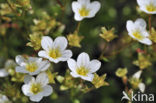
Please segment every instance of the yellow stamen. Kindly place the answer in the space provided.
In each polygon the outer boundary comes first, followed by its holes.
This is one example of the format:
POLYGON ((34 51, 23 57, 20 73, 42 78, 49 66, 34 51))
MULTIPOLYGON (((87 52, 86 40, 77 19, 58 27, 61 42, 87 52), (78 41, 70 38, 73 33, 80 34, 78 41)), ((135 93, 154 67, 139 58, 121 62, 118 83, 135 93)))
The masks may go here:
POLYGON ((150 4, 146 6, 147 11, 152 12, 156 11, 156 6, 154 4, 150 3, 150 4))
POLYGON ((139 31, 135 31, 134 33, 133 31, 133 35, 136 39, 141 40, 143 39, 143 37, 140 33, 139 31))
POLYGON ((89 71, 89 70, 82 66, 83 67, 78 68, 76 71, 79 75, 86 76, 87 76, 87 75, 89 71))
POLYGON ((57 59, 57 58, 61 57, 61 53, 60 53, 59 49, 52 49, 50 50, 49 51, 49 56, 53 58, 53 59, 57 59))
POLYGON ((42 88, 40 84, 38 83, 34 83, 33 85, 32 83, 30 90, 33 94, 37 94, 42 91, 42 88))
POLYGON ((32 63, 28 63, 26 66, 26 70, 30 72, 35 72, 37 68, 38 68, 36 63, 34 62, 32 63))
POLYGON ((84 17, 89 15, 90 10, 88 9, 84 6, 80 9, 79 8, 79 12, 80 16, 84 17))

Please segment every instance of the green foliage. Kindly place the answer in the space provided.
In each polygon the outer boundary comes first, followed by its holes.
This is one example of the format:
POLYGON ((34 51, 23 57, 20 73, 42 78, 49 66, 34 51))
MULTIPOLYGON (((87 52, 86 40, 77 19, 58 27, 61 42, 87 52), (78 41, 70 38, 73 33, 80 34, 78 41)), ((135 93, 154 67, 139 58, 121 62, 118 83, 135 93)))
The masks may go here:
MULTIPOLYGON (((41 50, 41 40, 43 36, 48 36, 55 38, 59 36, 63 36, 67 37, 69 44, 69 49, 73 51, 73 58, 76 58, 79 53, 86 52, 90 54, 91 58, 100 59, 102 63, 100 70, 95 74, 92 83, 88 82, 81 79, 72 77, 66 63, 53 64, 46 72, 48 76, 50 85, 53 85, 54 93, 49 97, 44 99, 39 103, 110 103, 121 102, 121 98, 122 92, 127 88, 134 91, 139 88, 137 87, 143 80, 148 87, 146 91, 150 93, 156 93, 155 83, 156 83, 154 78, 155 74, 155 70, 156 54, 155 55, 156 47, 156 33, 154 21, 156 20, 156 16, 152 16, 152 26, 150 38, 154 43, 152 46, 145 46, 131 39, 128 35, 125 24, 127 20, 131 19, 133 20, 141 17, 148 21, 148 16, 137 7, 136 1, 132 0, 98 0, 102 6, 100 10, 95 17, 81 21, 81 25, 75 21, 71 7, 72 0, 0 0, 0 68, 4 68, 9 74, 9 76, 4 78, 0 78, 0 94, 6 95, 12 103, 31 103, 28 97, 24 96, 21 90, 25 74, 18 73, 14 72, 17 65, 15 62, 15 56, 20 54, 27 56, 38 56, 38 51, 41 50), (143 69, 143 78, 137 79, 132 77, 133 73, 139 69, 143 69), (115 72, 116 68, 120 69, 115 72), (122 78, 122 82, 118 80, 122 78), (127 67, 125 68, 119 68, 120 67, 127 67)), ((150 32, 150 27, 147 28, 150 32)))

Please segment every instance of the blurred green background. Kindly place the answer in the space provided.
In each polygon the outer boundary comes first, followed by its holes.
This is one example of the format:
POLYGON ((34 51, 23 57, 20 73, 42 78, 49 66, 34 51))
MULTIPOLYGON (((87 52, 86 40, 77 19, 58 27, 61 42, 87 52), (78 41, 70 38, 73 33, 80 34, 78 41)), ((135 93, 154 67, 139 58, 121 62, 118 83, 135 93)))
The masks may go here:
MULTIPOLYGON (((20 16, 15 16, 14 14, 6 15, 13 19, 7 23, 5 20, 0 19, 0 27, 5 24, 12 24, 14 23, 18 25, 18 28, 6 27, 6 31, 5 35, 0 35, 0 68, 4 67, 4 64, 7 59, 14 59, 16 55, 22 54, 35 55, 37 56, 37 53, 31 47, 25 46, 29 41, 28 39, 30 34, 32 33, 31 26, 34 26, 33 19, 43 19, 42 11, 46 11, 49 16, 64 24, 65 28, 63 32, 59 32, 54 29, 47 34, 54 38, 60 35, 66 36, 70 33, 73 33, 78 23, 74 19, 74 15, 72 11, 71 6, 72 0, 59 0, 66 7, 63 12, 56 0, 31 0, 31 5, 34 12, 32 15, 29 10, 23 11, 25 13, 20 16)), ((81 43, 82 48, 69 47, 73 52, 73 58, 77 58, 78 54, 82 52, 88 52, 92 60, 100 57, 102 51, 101 46, 106 42, 100 38, 99 34, 102 26, 104 26, 110 30, 113 26, 115 29, 115 33, 119 37, 109 44, 109 46, 106 51, 106 55, 115 48, 122 48, 122 45, 118 42, 121 40, 120 38, 127 36, 126 25, 126 21, 130 19, 130 20, 134 20, 138 18, 143 18, 148 21, 148 16, 143 13, 137 12, 137 5, 136 0, 99 0, 102 6, 100 10, 94 18, 88 19, 84 19, 81 23, 79 35, 85 36, 81 43)), ((128 71, 128 76, 130 76, 134 73, 140 69, 136 66, 131 63, 137 59, 137 55, 136 48, 145 48, 141 43, 136 43, 125 49, 122 52, 115 56, 108 58, 109 60, 108 62, 101 60, 102 64, 101 68, 97 73, 100 75, 107 73, 107 80, 111 86, 102 87, 98 89, 85 94, 79 95, 77 96, 81 103, 121 103, 122 92, 125 88, 122 82, 122 80, 115 75, 115 71, 120 67, 127 67, 129 72, 128 71)), ((156 78, 155 80, 156 74, 155 64, 153 61, 151 66, 143 72, 142 78, 146 86, 146 93, 156 93, 156 87, 155 89, 156 82, 156 78)), ((58 98, 52 100, 48 97, 43 98, 40 103, 71 103, 69 91, 59 91, 57 85, 53 85, 54 89, 58 94, 58 98)), ((67 63, 61 63, 54 65, 54 69, 63 75, 67 67, 67 63)), ((152 16, 152 26, 156 28, 156 16, 152 16)), ((0 79, 0 84, 3 84, 5 79, 0 79)), ((6 3, 6 0, 0 0, 0 3, 6 3)), ((75 103, 79 103, 77 100, 75 103)), ((1 28, 0 30, 5 29, 1 28)))

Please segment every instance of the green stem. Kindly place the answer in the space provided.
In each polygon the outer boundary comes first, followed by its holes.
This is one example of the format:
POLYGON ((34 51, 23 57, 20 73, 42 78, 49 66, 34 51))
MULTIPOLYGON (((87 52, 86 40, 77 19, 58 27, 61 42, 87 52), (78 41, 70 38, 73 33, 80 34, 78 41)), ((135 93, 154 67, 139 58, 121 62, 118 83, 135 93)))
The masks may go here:
POLYGON ((76 29, 74 33, 78 34, 79 32, 80 27, 81 23, 82 22, 78 22, 76 29))
POLYGON ((102 59, 106 49, 107 49, 108 43, 109 42, 106 42, 102 52, 99 58, 101 60, 102 59))
POLYGON ((57 2, 60 6, 62 10, 64 10, 64 6, 63 5, 60 1, 61 0, 56 0, 57 2))
POLYGON ((151 20, 152 16, 150 14, 149 17, 148 21, 150 34, 151 34, 152 25, 151 24, 151 20))
POLYGON ((18 14, 18 12, 13 8, 11 2, 10 4, 10 0, 6 0, 7 3, 10 8, 16 15, 16 16, 20 16, 20 14, 18 14))
POLYGON ((127 44, 123 47, 117 51, 113 52, 108 56, 104 56, 107 57, 111 57, 118 54, 122 51, 128 47, 135 42, 133 41, 131 41, 131 42, 127 44))

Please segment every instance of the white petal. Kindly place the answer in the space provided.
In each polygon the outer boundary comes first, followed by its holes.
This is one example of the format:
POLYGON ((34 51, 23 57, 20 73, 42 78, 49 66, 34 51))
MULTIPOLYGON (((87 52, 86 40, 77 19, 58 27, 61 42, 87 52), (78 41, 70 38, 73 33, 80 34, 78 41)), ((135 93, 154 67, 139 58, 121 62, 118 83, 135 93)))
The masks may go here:
POLYGON ((142 71, 140 70, 134 74, 133 77, 134 78, 135 78, 139 79, 141 75, 142 71))
POLYGON ((141 6, 145 6, 148 2, 150 0, 137 0, 138 5, 141 6))
POLYGON ((133 21, 129 20, 128 19, 126 26, 128 32, 132 32, 133 28, 134 30, 134 25, 133 21))
POLYGON ((92 2, 89 6, 90 10, 91 10, 89 14, 90 15, 86 17, 90 17, 88 18, 93 17, 94 17, 96 13, 100 10, 101 6, 100 2, 96 1, 92 2))
POLYGON ((82 66, 83 66, 87 67, 90 61, 89 55, 86 53, 84 52, 80 54, 77 59, 77 63, 79 67, 82 66))
POLYGON ((152 45, 152 41, 148 38, 143 38, 145 39, 139 41, 142 43, 148 45, 152 45))
POLYGON ((25 68, 26 67, 18 66, 15 68, 16 72, 24 73, 28 73, 29 72, 25 70, 25 68))
POLYGON ((39 50, 38 56, 45 58, 48 58, 48 56, 46 52, 47 51, 42 51, 44 50, 40 51, 39 50))
POLYGON ((48 84, 49 82, 49 81, 48 77, 46 73, 41 73, 37 76, 36 81, 37 82, 41 84, 43 85, 41 86, 44 86, 48 84))
POLYGON ((70 72, 71 75, 76 78, 79 77, 81 76, 79 75, 74 72, 70 72))
POLYGON ((36 75, 40 73, 40 70, 38 69, 34 72, 28 72, 30 76, 31 75, 36 75))
POLYGON ((60 62, 60 58, 54 59, 50 57, 49 58, 48 57, 49 61, 56 63, 60 62))
POLYGON ((75 13, 74 18, 76 21, 80 21, 84 19, 84 17, 80 16, 80 14, 79 13, 75 13))
POLYGON ((14 60, 8 59, 10 60, 7 60, 4 67, 7 68, 11 68, 9 67, 14 68, 16 65, 17 67, 17 65, 14 60))
POLYGON ((145 12, 148 14, 156 14, 156 11, 150 12, 146 10, 145 12))
POLYGON ((65 48, 66 48, 68 43, 66 38, 64 37, 60 37, 62 36, 58 37, 57 37, 54 42, 54 48, 59 48, 61 50, 65 50, 65 48))
POLYGON ((25 75, 27 76, 24 76, 24 83, 27 84, 33 79, 33 77, 29 75, 25 75))
POLYGON ((41 71, 46 71, 50 66, 50 65, 49 61, 42 61, 39 65, 41 71))
POLYGON ((15 59, 17 64, 21 66, 22 66, 23 62, 25 62, 26 61, 23 56, 19 55, 18 56, 17 55, 15 59))
POLYGON ((73 72, 76 72, 77 66, 77 64, 75 60, 74 59, 70 59, 67 61, 69 69, 73 72))
POLYGON ((41 99, 44 97, 40 94, 36 94, 38 95, 34 95, 30 97, 30 100, 34 102, 38 102, 42 100, 41 99))
POLYGON ((90 73, 93 73, 100 69, 101 65, 101 62, 97 60, 93 60, 89 63, 90 73))
POLYGON ((22 93, 23 91, 24 95, 29 96, 31 95, 30 90, 30 85, 26 84, 25 83, 22 87, 22 93))
POLYGON ((0 77, 5 77, 9 75, 9 73, 5 70, 7 69, 0 69, 0 77))
POLYGON ((94 76, 93 74, 89 74, 86 76, 81 76, 82 79, 86 80, 91 82, 93 80, 94 76))
POLYGON ((78 4, 79 3, 82 5, 86 5, 90 3, 90 0, 78 0, 78 4))
POLYGON ((144 83, 140 83, 139 86, 140 91, 143 92, 145 91, 145 84, 144 83))
POLYGON ((7 96, 0 94, 0 97, 1 103, 10 103, 10 102, 7 96))
POLYGON ((48 96, 52 94, 53 90, 51 86, 50 85, 46 85, 43 89, 43 93, 42 91, 43 96, 48 96))
POLYGON ((146 23, 144 19, 140 18, 135 21, 135 25, 139 26, 144 29, 146 29, 146 23))
POLYGON ((73 1, 72 4, 72 8, 73 12, 76 12, 74 13, 78 12, 81 7, 81 5, 77 2, 73 1))
POLYGON ((51 47, 52 49, 53 41, 49 36, 43 36, 41 41, 41 45, 44 50, 49 50, 51 47))
POLYGON ((142 32, 141 36, 142 35, 145 37, 149 37, 150 34, 145 30, 141 30, 141 34, 142 32))
POLYGON ((62 58, 61 56, 62 61, 66 61, 72 57, 72 51, 70 50, 66 50, 62 52, 62 58))
POLYGON ((29 57, 28 60, 30 62, 41 62, 42 60, 42 58, 33 57, 29 57))

